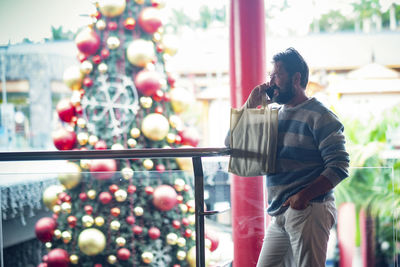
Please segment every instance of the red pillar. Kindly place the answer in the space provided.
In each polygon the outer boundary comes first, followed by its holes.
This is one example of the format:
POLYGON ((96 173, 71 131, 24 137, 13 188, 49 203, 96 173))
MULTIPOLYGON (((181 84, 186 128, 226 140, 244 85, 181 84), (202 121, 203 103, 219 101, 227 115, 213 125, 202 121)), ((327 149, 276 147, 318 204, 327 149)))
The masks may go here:
MULTIPOLYGON (((239 107, 243 105, 251 91, 255 86, 265 81, 266 73, 265 50, 265 17, 264 0, 232 0, 230 14, 230 71, 231 103, 232 107, 239 107)), ((264 212, 263 189, 264 185, 262 177, 249 177, 245 178, 233 175, 232 179, 231 190, 233 239, 234 245, 234 267, 252 267, 256 264, 261 247, 264 234, 264 212)))

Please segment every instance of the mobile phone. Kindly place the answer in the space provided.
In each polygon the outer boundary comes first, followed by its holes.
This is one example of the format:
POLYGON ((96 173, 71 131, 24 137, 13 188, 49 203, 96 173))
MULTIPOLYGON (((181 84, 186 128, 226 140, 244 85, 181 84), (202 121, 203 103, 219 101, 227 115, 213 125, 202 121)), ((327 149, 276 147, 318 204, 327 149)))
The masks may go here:
POLYGON ((274 90, 277 89, 277 86, 275 85, 271 86, 268 86, 268 87, 265 91, 270 100, 272 100, 274 95, 274 90))

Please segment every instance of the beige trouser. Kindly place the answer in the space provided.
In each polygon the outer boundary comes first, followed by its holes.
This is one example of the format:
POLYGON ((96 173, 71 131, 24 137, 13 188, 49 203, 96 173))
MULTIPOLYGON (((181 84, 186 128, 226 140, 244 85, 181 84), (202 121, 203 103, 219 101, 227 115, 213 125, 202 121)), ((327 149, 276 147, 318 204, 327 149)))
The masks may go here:
POLYGON ((282 214, 273 217, 271 222, 266 232, 263 244, 258 261, 257 267, 325 267, 327 245, 330 231, 336 221, 337 213, 334 201, 327 201, 325 202, 312 202, 305 210, 297 210, 290 208, 282 214))

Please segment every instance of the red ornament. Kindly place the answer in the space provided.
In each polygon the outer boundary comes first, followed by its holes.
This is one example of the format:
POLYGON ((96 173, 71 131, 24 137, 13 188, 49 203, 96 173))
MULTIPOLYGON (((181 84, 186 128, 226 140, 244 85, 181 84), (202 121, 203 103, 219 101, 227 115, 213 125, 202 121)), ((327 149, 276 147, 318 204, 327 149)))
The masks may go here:
POLYGON ((69 265, 69 256, 66 250, 58 248, 51 250, 48 254, 48 258, 47 263, 48 267, 68 267, 69 265))
POLYGON ((127 191, 129 194, 132 194, 136 192, 136 186, 133 185, 129 185, 127 191))
POLYGON ((183 199, 184 200, 182 195, 178 195, 177 198, 177 200, 179 204, 183 203, 183 199))
POLYGON ((96 159, 92 161, 90 165, 90 173, 91 171, 93 177, 98 180, 107 180, 113 177, 113 176, 117 169, 117 164, 115 160, 113 159, 96 159))
POLYGON ((96 32, 92 29, 88 27, 79 32, 75 39, 75 42, 80 52, 87 55, 92 55, 96 53, 100 46, 100 38, 96 32))
POLYGON ((86 214, 91 215, 93 212, 93 207, 89 205, 85 205, 84 208, 84 209, 86 213, 86 214))
POLYGON ((180 135, 176 135, 175 138, 175 144, 179 145, 180 144, 182 143, 182 137, 180 135))
POLYGON ((112 216, 117 217, 119 216, 121 211, 120 210, 119 208, 115 207, 113 208, 112 208, 110 212, 112 216))
POLYGON ((159 42, 156 46, 156 51, 159 53, 163 52, 164 48, 165 47, 161 44, 159 42))
POLYGON ((70 100, 71 99, 65 98, 61 100, 60 100, 57 105, 56 110, 61 120, 65 122, 71 122, 73 117, 75 116, 75 109, 70 100))
POLYGON ((69 195, 65 192, 62 192, 58 194, 58 199, 62 200, 62 202, 64 197, 65 199, 65 196, 69 195))
POLYGON ((78 52, 77 58, 81 63, 86 60, 87 60, 87 56, 84 54, 80 52, 78 52))
POLYGON ((184 145, 188 145, 194 147, 195 147, 199 144, 200 138, 200 137, 196 128, 192 127, 186 127, 180 134, 180 135, 182 139, 182 144, 184 145))
POLYGON ((107 145, 105 141, 104 140, 100 140, 96 142, 95 147, 94 145, 95 150, 105 150, 107 149, 107 145))
POLYGON ((140 25, 144 31, 150 34, 154 33, 162 26, 162 22, 159 14, 159 10, 157 8, 151 7, 147 7, 142 10, 139 15, 139 19, 138 21, 140 25))
POLYGON ((158 239, 159 238, 161 234, 160 230, 156 227, 151 227, 148 232, 149 237, 154 240, 158 239))
POLYGON ((160 185, 154 190, 153 197, 153 203, 156 208, 162 211, 166 211, 170 210, 176 206, 177 202, 177 194, 174 188, 168 185, 160 185))
POLYGON ((165 92, 164 95, 164 100, 165 102, 169 102, 171 99, 170 98, 170 94, 167 92, 165 92))
POLYGON ((85 77, 83 80, 83 84, 85 87, 89 87, 93 86, 93 80, 89 77, 85 77))
POLYGON ((80 198, 82 202, 86 201, 88 198, 87 194, 84 192, 83 192, 79 194, 79 198, 80 198))
POLYGON ((101 56, 99 55, 94 55, 92 59, 93 63, 98 64, 102 63, 101 62, 101 56))
POLYGON ((56 220, 57 220, 59 216, 57 215, 59 214, 53 213, 52 216, 53 219, 56 220))
POLYGON ((70 150, 74 148, 76 143, 77 139, 75 132, 66 130, 65 128, 60 128, 54 132, 53 133, 52 138, 53 136, 53 142, 55 146, 58 150, 70 150))
POLYGON ((165 171, 166 167, 165 169, 165 165, 161 164, 157 164, 156 166, 156 170, 161 173, 165 171))
POLYGON ((156 102, 158 102, 162 101, 164 96, 164 92, 163 91, 159 89, 160 90, 158 90, 154 93, 153 98, 156 102))
POLYGON ((132 227, 132 230, 135 235, 139 235, 143 232, 143 228, 139 226, 136 225, 132 227))
POLYGON ((210 240, 211 241, 211 245, 210 250, 212 252, 216 250, 218 248, 219 244, 219 239, 218 235, 215 231, 208 229, 205 232, 205 238, 210 240))
POLYGON ((174 229, 179 229, 181 227, 181 223, 177 220, 173 220, 172 225, 174 229))
POLYGON ((142 70, 136 75, 135 80, 135 84, 137 88, 142 94, 146 96, 150 96, 154 94, 155 92, 161 88, 160 77, 159 73, 154 71, 142 70))
POLYGON ((167 78, 168 84, 172 87, 174 87, 176 80, 175 75, 174 75, 170 73, 167 74, 167 78))
POLYGON ((129 216, 126 218, 126 222, 130 225, 133 225, 135 222, 135 217, 133 216, 129 216))
POLYGON ((113 184, 109 186, 109 191, 114 194, 115 192, 119 190, 119 189, 118 185, 113 184))
POLYGON ((97 20, 101 18, 102 16, 100 12, 98 11, 97 11, 93 14, 93 18, 94 16, 97 20))
POLYGON ((114 31, 117 30, 118 26, 118 24, 116 22, 112 21, 110 21, 107 26, 110 31, 114 31))
POLYGON ((61 199, 63 202, 71 202, 72 199, 71 196, 67 195, 61 199))
POLYGON ((122 248, 117 251, 117 255, 118 259, 123 260, 127 260, 129 259, 131 255, 130 251, 126 248, 122 248))
POLYGON ((192 230, 190 229, 186 229, 184 235, 185 237, 190 238, 192 234, 192 230))
POLYGON ((133 30, 135 28, 136 24, 136 22, 134 18, 130 17, 128 18, 123 22, 123 26, 128 30, 133 30))
POLYGON ((75 110, 76 114, 81 115, 83 114, 83 110, 82 106, 78 105, 76 107, 75 105, 75 110))
POLYGON ((103 204, 105 205, 106 204, 110 203, 112 199, 112 195, 108 192, 101 192, 99 195, 99 201, 103 204))
POLYGON ((154 192, 154 188, 150 186, 146 186, 145 189, 146 194, 148 195, 152 195, 154 192))
POLYGON ((36 267, 48 267, 47 263, 41 263, 36 267))
POLYGON ((182 267, 178 264, 174 264, 173 267, 182 267))
POLYGON ((68 224, 71 228, 74 228, 76 226, 77 222, 77 218, 74 216, 68 216, 67 220, 68 224))
POLYGON ((57 225, 56 221, 53 218, 49 217, 44 217, 37 221, 35 225, 35 233, 37 238, 43 243, 52 241, 53 234, 55 229, 57 225))
POLYGON ((45 255, 42 257, 42 261, 46 263, 48 259, 47 253, 46 255, 45 255))
POLYGON ((110 53, 108 49, 104 48, 103 48, 100 53, 101 54, 101 58, 103 59, 107 59, 110 55, 110 53))
POLYGON ((187 218, 182 218, 182 223, 184 226, 188 226, 190 223, 189 219, 187 218))
POLYGON ((162 107, 161 106, 157 106, 159 107, 156 107, 154 112, 159 114, 163 114, 163 110, 164 111, 162 107))

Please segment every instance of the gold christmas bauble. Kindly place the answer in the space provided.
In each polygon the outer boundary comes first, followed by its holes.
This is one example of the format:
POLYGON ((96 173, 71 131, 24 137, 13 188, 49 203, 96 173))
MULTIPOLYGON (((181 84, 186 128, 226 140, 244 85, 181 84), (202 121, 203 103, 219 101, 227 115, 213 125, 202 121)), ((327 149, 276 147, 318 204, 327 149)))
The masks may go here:
POLYGON ((77 135, 77 139, 80 145, 83 146, 87 144, 89 137, 89 136, 87 132, 81 132, 77 135))
POLYGON ((145 159, 143 162, 143 166, 144 166, 146 170, 151 170, 154 166, 154 162, 150 159, 145 159))
POLYGON ((106 245, 106 239, 103 233, 99 230, 95 228, 84 229, 79 235, 78 240, 78 245, 82 253, 89 256, 93 256, 98 254, 102 252, 104 249, 106 245))
POLYGON ((145 3, 145 0, 134 0, 136 4, 141 5, 145 3))
POLYGON ((61 205, 61 211, 64 213, 71 213, 71 208, 72 208, 70 203, 66 202, 63 202, 61 205))
POLYGON ((93 69, 93 65, 90 61, 86 60, 84 61, 80 64, 80 69, 83 74, 89 74, 91 73, 93 69))
POLYGON ((143 208, 141 207, 135 207, 134 210, 135 215, 138 216, 142 216, 144 212, 143 208))
POLYGON ((183 261, 186 257, 186 252, 181 250, 180 249, 177 253, 177 255, 176 255, 178 260, 183 261))
POLYGON ((106 27, 106 22, 103 20, 101 19, 97 21, 96 24, 96 28, 101 31, 105 29, 106 27))
POLYGON ((150 108, 151 107, 153 102, 151 97, 140 97, 139 101, 141 106, 146 109, 150 108))
POLYGON ((107 262, 111 264, 115 264, 117 261, 117 257, 114 255, 109 255, 107 258, 107 262))
POLYGON ((182 212, 183 213, 187 213, 188 209, 188 207, 184 204, 179 204, 179 207, 182 212))
POLYGON ((79 257, 77 255, 73 254, 69 257, 71 263, 76 265, 76 263, 77 265, 79 261, 79 257))
POLYGON ((119 143, 116 143, 111 146, 111 150, 124 150, 124 149, 123 145, 119 143))
POLYGON ((178 237, 175 233, 169 233, 166 237, 166 242, 170 245, 175 245, 177 243, 178 237))
POLYGON ((107 43, 107 47, 111 50, 113 50, 119 47, 120 46, 120 42, 119 38, 114 36, 110 36, 109 38, 108 36, 106 43, 107 43))
POLYGON ((60 239, 62 234, 60 230, 59 229, 55 229, 54 232, 54 236, 56 239, 60 239))
POLYGON ((50 242, 46 242, 45 245, 46 249, 49 250, 52 248, 52 243, 50 242))
POLYGON ((80 105, 81 98, 81 94, 79 90, 73 90, 70 100, 71 104, 76 107, 80 105))
POLYGON ((144 135, 149 139, 153 141, 160 141, 165 138, 169 131, 169 125, 168 121, 163 115, 156 113, 151 113, 146 116, 143 120, 141 129, 144 135))
POLYGON ((132 138, 136 138, 135 139, 139 137, 141 132, 140 133, 140 129, 139 129, 135 127, 136 128, 132 128, 130 131, 130 134, 132 138))
POLYGON ((179 178, 178 178, 176 179, 175 179, 174 183, 174 187, 176 190, 176 191, 180 192, 184 190, 185 182, 183 179, 179 178))
POLYGON ((115 198, 117 201, 118 202, 122 202, 126 200, 127 196, 127 192, 125 190, 121 189, 117 190, 114 194, 115 198))
POLYGON ((172 133, 168 133, 166 139, 169 144, 170 144, 174 143, 176 139, 176 135, 172 133))
POLYGON ((194 100, 193 95, 187 90, 183 88, 173 88, 170 92, 171 104, 173 109, 175 113, 181 113, 187 110, 194 100))
POLYGON ((132 148, 136 147, 137 143, 137 141, 135 139, 131 138, 130 137, 127 141, 128 146, 131 148, 132 148))
MULTIPOLYGON (((187 158, 176 158, 176 161, 180 169, 184 171, 193 171, 193 163, 191 158, 185 157, 187 158)), ((184 145, 185 146, 181 146, 181 148, 192 148, 192 146, 184 145)))
POLYGON ((105 221, 103 217, 99 216, 97 217, 96 217, 94 221, 95 221, 96 226, 100 227, 104 225, 105 221))
POLYGON ((124 11, 126 7, 126 0, 99 0, 98 2, 98 6, 100 10, 100 12, 106 17, 108 17, 112 18, 121 15, 124 11))
POLYGON ((154 257, 154 255, 150 252, 146 251, 142 253, 141 257, 143 262, 147 264, 149 264, 153 261, 154 257))
POLYGON ((130 179, 133 177, 134 173, 133 169, 129 168, 130 167, 126 167, 122 169, 121 172, 122 175, 125 180, 129 180, 130 179))
POLYGON ((66 231, 62 232, 62 238, 64 243, 66 244, 70 242, 72 238, 72 236, 70 232, 69 231, 66 231))
POLYGON ((94 222, 94 220, 92 216, 88 215, 84 215, 81 220, 82 220, 82 223, 84 227, 88 228, 93 226, 94 222))
POLYGON ((59 205, 54 205, 52 209, 52 210, 55 214, 59 214, 61 211, 61 206, 59 205))
POLYGON ((58 199, 58 194, 64 191, 65 187, 61 185, 52 185, 48 187, 47 187, 43 193, 42 199, 43 197, 43 202, 48 209, 52 210, 54 206, 55 206, 58 199))
POLYGON ((117 245, 121 247, 125 246, 126 242, 126 239, 122 237, 117 237, 115 241, 117 245))
POLYGON ((183 123, 180 117, 176 115, 171 115, 169 118, 169 122, 172 128, 177 128, 175 129, 179 130, 183 128, 183 123))
POLYGON ((99 138, 95 135, 90 135, 88 141, 91 146, 94 146, 99 140, 99 138))
POLYGON ((186 243, 186 239, 182 237, 179 237, 177 240, 177 245, 180 247, 185 247, 186 243))
POLYGON ((77 126, 80 128, 85 128, 86 126, 86 120, 82 118, 78 118, 77 122, 77 126))
POLYGON ((155 49, 154 45, 152 41, 147 41, 142 39, 138 39, 133 41, 128 45, 127 52, 127 57, 129 62, 134 65, 140 67, 145 67, 147 63, 152 62, 155 58, 155 49))
POLYGON ((74 65, 69 67, 64 71, 63 76, 63 80, 66 85, 73 90, 78 90, 81 88, 82 78, 83 80, 83 75, 81 71, 79 66, 74 65))
MULTIPOLYGON (((196 267, 196 247, 191 247, 187 253, 186 261, 188 262, 190 267, 196 267)), ((207 249, 205 249, 205 265, 206 267, 209 266, 211 256, 211 252, 207 249)))
POLYGON ((95 190, 91 189, 89 190, 88 190, 87 194, 88 198, 93 200, 94 199, 96 198, 96 194, 97 194, 95 190))
POLYGON ((90 165, 90 160, 88 160, 82 159, 84 160, 80 160, 80 167, 84 169, 89 169, 90 165))
POLYGON ((105 74, 108 70, 108 67, 106 63, 100 63, 98 66, 98 70, 101 74, 105 74))
POLYGON ((118 231, 121 225, 119 221, 115 220, 113 220, 112 222, 111 220, 110 227, 111 229, 115 231, 118 231))
POLYGON ((189 216, 188 217, 190 226, 191 225, 195 225, 195 215, 193 214, 189 216))
POLYGON ((189 212, 194 213, 195 211, 195 201, 193 200, 188 200, 186 204, 188 207, 189 212))
POLYGON ((165 34, 162 38, 161 43, 164 49, 164 53, 170 55, 168 56, 173 56, 177 53, 178 49, 178 45, 179 43, 178 38, 174 35, 169 34, 165 34))

